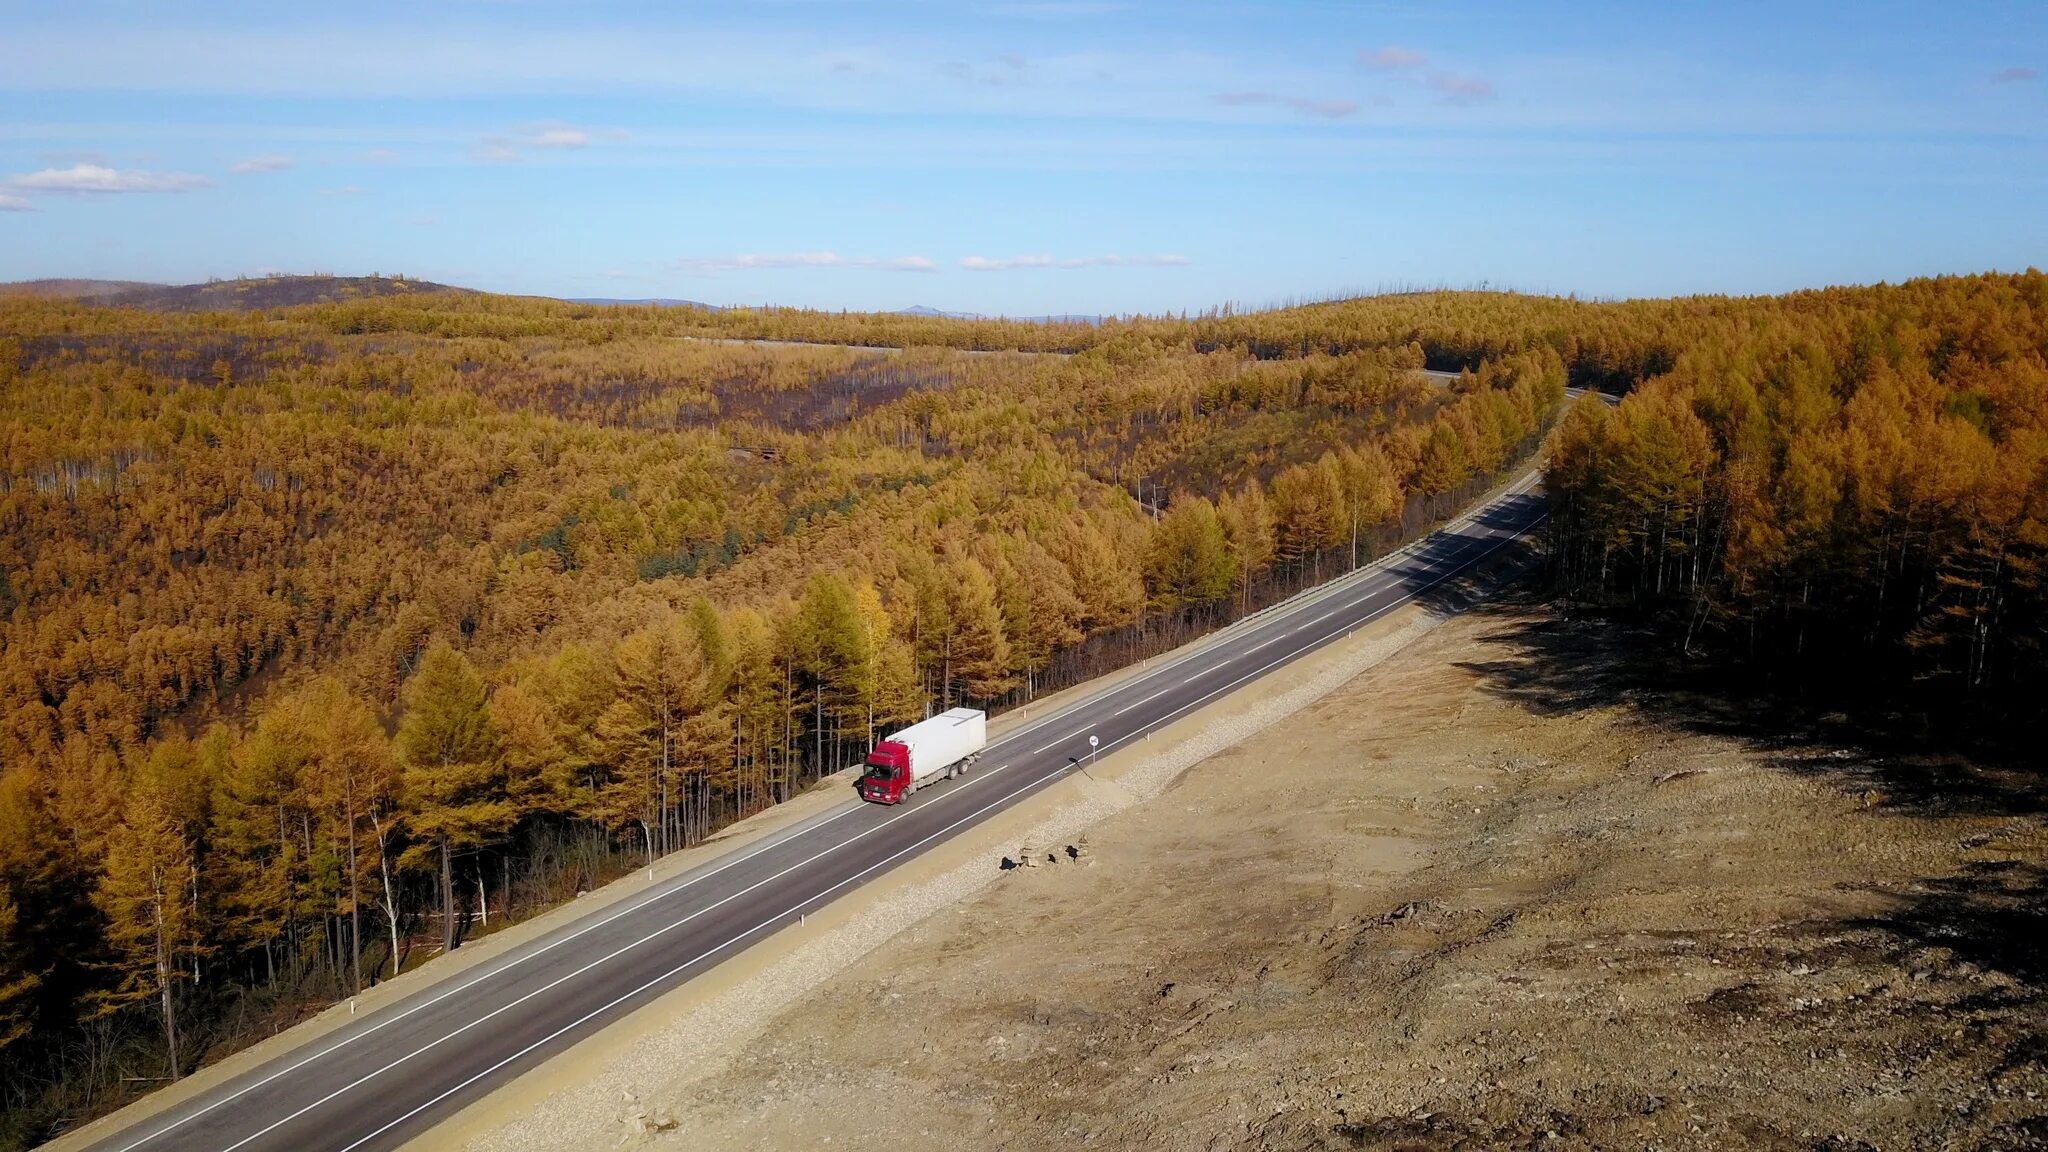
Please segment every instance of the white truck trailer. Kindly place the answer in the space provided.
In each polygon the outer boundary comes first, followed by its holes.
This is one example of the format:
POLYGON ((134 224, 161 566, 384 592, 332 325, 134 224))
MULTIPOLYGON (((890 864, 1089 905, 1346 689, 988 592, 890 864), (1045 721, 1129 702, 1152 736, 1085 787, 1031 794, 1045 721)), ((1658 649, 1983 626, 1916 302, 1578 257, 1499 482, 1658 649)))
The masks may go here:
POLYGON ((895 805, 926 783, 964 773, 986 746, 986 712, 958 707, 886 736, 869 754, 858 791, 865 800, 895 805))

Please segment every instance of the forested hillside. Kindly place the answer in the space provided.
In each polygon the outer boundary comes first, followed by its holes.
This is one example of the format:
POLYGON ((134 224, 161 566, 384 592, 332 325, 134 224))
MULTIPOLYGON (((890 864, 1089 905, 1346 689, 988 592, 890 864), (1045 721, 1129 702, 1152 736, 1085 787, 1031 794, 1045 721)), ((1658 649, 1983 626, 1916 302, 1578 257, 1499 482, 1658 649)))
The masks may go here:
POLYGON ((272 309, 366 298, 444 294, 473 294, 470 290, 397 276, 276 275, 213 280, 183 285, 156 284, 140 282, 57 279, 0 283, 0 295, 28 295, 89 301, 107 306, 165 312, 209 312, 272 309))
POLYGON ((2015 718, 2045 687, 2043 569, 2048 558, 2048 278, 2032 272, 1750 298, 1598 303, 1497 294, 1425 294, 1336 302, 1270 313, 1056 325, 909 316, 585 305, 465 294, 397 295, 235 313, 161 314, 36 298, 0 299, 0 1086, 17 1143, 120 1101, 121 1078, 177 1075, 328 1000, 699 838, 858 758, 878 728, 960 701, 1001 708, 1147 654, 1372 556, 1460 504, 1550 428, 1567 382, 1632 391, 1618 408, 1576 404, 1550 440, 1551 560, 1570 593, 1665 620, 1674 642, 1788 679, 1830 683, 1957 718, 2015 718), (1422 365, 1465 372, 1448 385, 1414 371, 1422 365))
POLYGON ((1741 662, 1760 679, 1829 699, 1907 710, 1951 731, 2035 722, 2048 670, 2048 277, 2031 272, 1815 293, 1700 312, 1670 364, 1611 412, 1591 403, 1575 406, 1549 453, 1556 559, 1567 588, 1580 596, 1635 605, 1665 620, 1678 644, 1741 662))
POLYGON ((1370 557, 1461 503, 1536 441, 1562 399, 1567 363, 1554 345, 1522 338, 1482 347, 1426 318, 1505 306, 1491 297, 1381 302, 1385 316, 1326 339, 1296 338, 1300 317, 1245 318, 1090 329, 908 318, 872 319, 912 345, 901 351, 748 344, 733 337, 839 341, 863 320, 819 313, 723 314, 437 293, 231 313, 161 314, 29 298, 0 300, 0 1062, 9 1140, 33 1140, 121 1101, 135 1078, 175 1077, 327 1001, 702 837, 858 758, 879 728, 962 700, 1001 708, 1149 653, 1370 557), (1426 360, 1474 369, 1448 386, 1414 371, 1426 360), (1072 355, 954 351, 1073 344, 1072 355))

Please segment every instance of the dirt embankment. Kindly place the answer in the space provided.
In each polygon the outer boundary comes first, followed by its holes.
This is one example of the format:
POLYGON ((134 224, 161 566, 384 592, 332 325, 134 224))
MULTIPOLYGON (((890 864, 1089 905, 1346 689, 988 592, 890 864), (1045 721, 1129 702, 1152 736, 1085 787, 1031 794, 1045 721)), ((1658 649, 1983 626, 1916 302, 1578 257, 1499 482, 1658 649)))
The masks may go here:
POLYGON ((2042 889, 2048 822, 2033 782, 1956 763, 1875 753, 1824 730, 1786 736, 1770 718, 1720 700, 1648 685, 1614 631, 1522 606, 1462 616, 1252 740, 1206 758, 1157 798, 1096 824, 1080 857, 1021 870, 910 929, 799 1000, 701 1075, 661 1085, 619 1085, 625 1114, 661 1118, 610 1137, 673 1147, 1630 1148, 2048 1148, 2048 926, 2042 889))

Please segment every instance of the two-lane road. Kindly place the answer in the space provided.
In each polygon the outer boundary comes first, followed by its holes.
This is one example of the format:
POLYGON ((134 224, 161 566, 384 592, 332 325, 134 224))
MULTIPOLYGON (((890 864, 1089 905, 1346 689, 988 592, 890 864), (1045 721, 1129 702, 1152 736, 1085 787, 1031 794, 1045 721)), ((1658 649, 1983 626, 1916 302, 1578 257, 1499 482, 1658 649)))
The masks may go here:
POLYGON ((1105 755, 1217 697, 1338 638, 1458 575, 1536 526, 1544 516, 1532 475, 1473 514, 1386 562, 1274 607, 991 744, 969 776, 925 789, 895 808, 850 801, 751 847, 519 947, 471 972, 353 1022, 191 1100, 100 1140, 93 1152, 336 1152, 396 1146, 477 1097, 836 898, 1058 780, 1089 755, 1091 735, 1105 755))

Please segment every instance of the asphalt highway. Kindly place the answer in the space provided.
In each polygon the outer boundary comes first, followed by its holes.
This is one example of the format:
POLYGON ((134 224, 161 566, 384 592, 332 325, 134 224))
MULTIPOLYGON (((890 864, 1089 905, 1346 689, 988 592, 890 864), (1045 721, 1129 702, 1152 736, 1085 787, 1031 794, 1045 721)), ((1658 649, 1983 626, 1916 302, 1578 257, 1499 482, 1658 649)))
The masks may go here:
POLYGON ((93 1152, 333 1152, 393 1148, 504 1082, 910 858, 1004 810, 1088 762, 1092 735, 1098 756, 1112 751, 1418 597, 1467 570, 1539 524, 1545 511, 1532 474, 1463 519, 1389 559, 1262 612, 1174 654, 1154 659, 1144 671, 992 742, 967 776, 926 787, 895 808, 850 801, 630 900, 593 914, 466 973, 316 1039, 190 1101, 100 1139, 93 1152))

